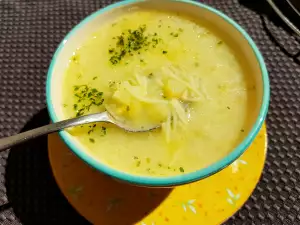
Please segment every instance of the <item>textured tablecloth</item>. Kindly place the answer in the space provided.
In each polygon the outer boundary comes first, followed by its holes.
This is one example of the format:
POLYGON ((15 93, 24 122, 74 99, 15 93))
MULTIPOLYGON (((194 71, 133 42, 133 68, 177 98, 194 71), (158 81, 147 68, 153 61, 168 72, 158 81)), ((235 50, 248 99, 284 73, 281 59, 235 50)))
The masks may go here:
MULTIPOLYGON (((234 0, 203 1, 217 8, 233 18, 245 28, 254 39, 265 58, 270 75, 272 92, 270 109, 267 120, 269 143, 267 160, 261 181, 253 194, 242 209, 225 224, 300 224, 300 139, 299 135, 300 127, 300 65, 290 57, 298 51, 300 45, 296 38, 291 35, 284 25, 273 16, 270 10, 263 0, 242 1, 234 0), (280 45, 274 41, 279 40, 280 45)), ((45 82, 47 69, 52 55, 58 44, 69 30, 77 23, 92 12, 111 3, 111 1, 97 0, 0 0, 0 137, 6 136, 47 123, 49 118, 45 109, 45 82)), ((11 152, 7 151, 0 154, 0 224, 10 225, 15 224, 88 224, 85 219, 78 215, 61 194, 52 176, 47 155, 47 138, 43 137, 15 148, 11 152)))

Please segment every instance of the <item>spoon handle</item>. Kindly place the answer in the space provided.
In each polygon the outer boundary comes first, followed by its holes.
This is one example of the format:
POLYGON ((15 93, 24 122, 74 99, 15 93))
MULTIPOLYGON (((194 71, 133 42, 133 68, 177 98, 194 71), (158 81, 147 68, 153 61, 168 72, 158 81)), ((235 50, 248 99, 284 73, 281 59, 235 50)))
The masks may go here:
POLYGON ((83 116, 62 121, 37 128, 24 132, 8 137, 0 139, 0 152, 7 149, 24 142, 35 138, 44 135, 56 132, 57 131, 70 127, 86 124, 96 122, 111 122, 109 118, 108 114, 105 110, 105 112, 83 116))

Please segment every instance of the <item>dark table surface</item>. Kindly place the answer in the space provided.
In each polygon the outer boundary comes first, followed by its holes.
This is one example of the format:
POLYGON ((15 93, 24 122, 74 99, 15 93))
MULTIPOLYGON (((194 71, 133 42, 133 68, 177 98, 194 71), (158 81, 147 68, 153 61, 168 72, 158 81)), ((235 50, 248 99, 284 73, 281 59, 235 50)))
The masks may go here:
MULTIPOLYGON (((255 191, 244 207, 225 224, 300 224, 300 109, 300 65, 293 57, 300 49, 299 41, 274 14, 266 2, 262 0, 217 0, 204 2, 222 11, 234 19, 245 28, 256 42, 265 58, 270 75, 271 85, 271 102, 267 121, 269 142, 267 159, 263 175, 255 191)), ((111 1, 99 0, 0 0, 0 137, 8 136, 24 130, 47 124, 49 120, 45 107, 45 82, 47 69, 53 53, 58 44, 69 30, 77 23, 92 12, 111 3, 111 1)), ((43 137, 0 154, 0 224, 8 225, 17 224, 88 224, 85 219, 78 215, 62 195, 57 186, 52 175, 47 154, 47 138, 43 137)))

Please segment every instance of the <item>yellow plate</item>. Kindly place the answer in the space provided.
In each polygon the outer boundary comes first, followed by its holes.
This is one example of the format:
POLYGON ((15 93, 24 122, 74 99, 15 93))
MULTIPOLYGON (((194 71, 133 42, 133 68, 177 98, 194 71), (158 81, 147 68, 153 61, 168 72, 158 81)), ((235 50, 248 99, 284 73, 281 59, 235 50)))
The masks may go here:
POLYGON ((246 152, 237 160, 227 168, 212 176, 200 181, 171 189, 146 188, 133 186, 116 181, 100 173, 88 166, 74 155, 59 138, 57 134, 49 135, 48 140, 49 156, 53 172, 59 187, 70 203, 77 211, 93 224, 106 225, 163 225, 167 224, 178 225, 186 224, 191 225, 213 225, 220 224, 233 215, 245 202, 249 197, 254 189, 261 175, 266 156, 267 142, 266 128, 265 124, 255 140, 246 152))

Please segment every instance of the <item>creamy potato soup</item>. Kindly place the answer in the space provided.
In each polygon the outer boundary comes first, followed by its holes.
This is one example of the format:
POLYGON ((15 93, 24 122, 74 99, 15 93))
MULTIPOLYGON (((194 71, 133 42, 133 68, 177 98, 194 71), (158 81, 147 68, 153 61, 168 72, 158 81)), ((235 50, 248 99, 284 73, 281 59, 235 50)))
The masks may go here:
POLYGON ((74 51, 64 76, 63 93, 65 119, 107 110, 119 121, 136 128, 143 128, 157 125, 161 127, 148 132, 136 133, 127 132, 111 124, 97 123, 74 128, 69 130, 95 159, 116 169, 132 174, 151 176, 169 176, 191 172, 208 166, 230 153, 245 136, 251 105, 256 101, 255 86, 240 62, 243 58, 238 56, 220 36, 214 33, 210 27, 180 15, 166 12, 141 10, 132 12, 127 12, 118 18, 103 25, 74 51))

